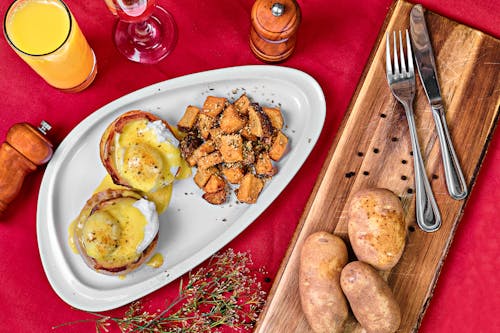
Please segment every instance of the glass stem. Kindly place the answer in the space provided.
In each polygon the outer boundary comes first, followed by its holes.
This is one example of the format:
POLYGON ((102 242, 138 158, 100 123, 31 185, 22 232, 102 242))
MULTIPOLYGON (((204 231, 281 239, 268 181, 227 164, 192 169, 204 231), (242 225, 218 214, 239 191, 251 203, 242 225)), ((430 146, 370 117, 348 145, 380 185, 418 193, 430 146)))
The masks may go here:
POLYGON ((150 23, 150 19, 140 22, 131 24, 129 32, 134 42, 142 44, 146 44, 150 43, 154 40, 155 32, 154 26, 150 23))

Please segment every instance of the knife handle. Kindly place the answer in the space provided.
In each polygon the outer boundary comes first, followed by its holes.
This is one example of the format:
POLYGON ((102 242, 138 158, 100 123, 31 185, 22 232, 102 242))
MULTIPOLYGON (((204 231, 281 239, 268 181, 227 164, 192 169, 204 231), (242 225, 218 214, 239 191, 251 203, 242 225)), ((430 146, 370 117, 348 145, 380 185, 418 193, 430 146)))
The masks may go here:
POLYGON ((451 197, 456 200, 462 200, 467 196, 468 192, 466 183, 455 151, 452 143, 447 124, 443 106, 440 104, 431 106, 437 132, 439 138, 444 170, 448 191, 451 197))

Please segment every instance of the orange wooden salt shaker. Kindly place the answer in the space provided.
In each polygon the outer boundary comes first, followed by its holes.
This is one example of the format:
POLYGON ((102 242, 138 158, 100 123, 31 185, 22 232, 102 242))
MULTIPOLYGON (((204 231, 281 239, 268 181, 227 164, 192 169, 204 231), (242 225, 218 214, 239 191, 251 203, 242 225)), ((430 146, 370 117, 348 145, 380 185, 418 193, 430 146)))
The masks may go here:
POLYGON ((260 59, 266 62, 280 62, 285 60, 293 53, 296 43, 296 35, 301 19, 301 12, 298 3, 294 0, 256 0, 252 8, 251 16, 250 47, 254 54, 260 59))
POLYGON ((7 133, 6 140, 0 147, 0 218, 5 212, 9 203, 13 201, 20 191, 23 181, 27 174, 36 170, 37 166, 44 164, 49 161, 52 156, 53 150, 53 146, 45 136, 51 127, 47 122, 43 121, 38 129, 27 123, 19 123, 12 126, 7 133))

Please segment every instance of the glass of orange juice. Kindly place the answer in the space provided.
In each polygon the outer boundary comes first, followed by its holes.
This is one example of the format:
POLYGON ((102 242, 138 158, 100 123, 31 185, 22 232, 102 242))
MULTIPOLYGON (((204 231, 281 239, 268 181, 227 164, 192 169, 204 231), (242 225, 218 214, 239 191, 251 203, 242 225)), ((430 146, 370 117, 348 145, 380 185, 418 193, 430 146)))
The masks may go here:
POLYGON ((50 85, 63 91, 70 92, 78 92, 89 86, 93 81, 97 73, 97 67, 95 54, 89 45, 68 7, 60 0, 16 0, 9 7, 4 19, 4 33, 8 42, 17 54, 50 85))

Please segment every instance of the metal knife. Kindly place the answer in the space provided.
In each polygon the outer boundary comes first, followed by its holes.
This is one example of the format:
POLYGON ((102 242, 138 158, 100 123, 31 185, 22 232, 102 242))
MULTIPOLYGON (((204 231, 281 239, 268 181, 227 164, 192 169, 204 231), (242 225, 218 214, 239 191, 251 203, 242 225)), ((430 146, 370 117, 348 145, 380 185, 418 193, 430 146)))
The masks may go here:
POLYGON ((415 5, 412 9, 410 15, 410 31, 414 55, 420 78, 431 107, 434 120, 439 139, 447 187, 451 197, 457 200, 464 199, 468 193, 467 186, 456 154, 454 149, 447 125, 439 84, 437 78, 437 73, 433 51, 426 24, 423 8, 421 5, 415 5))

